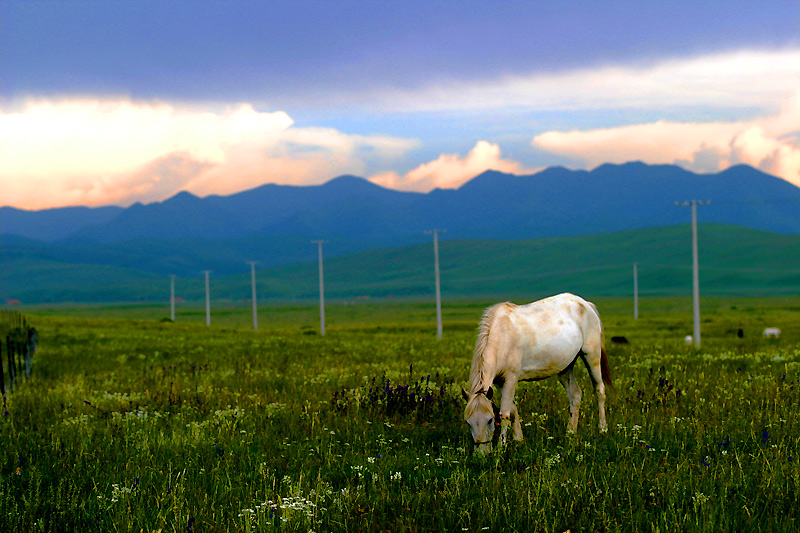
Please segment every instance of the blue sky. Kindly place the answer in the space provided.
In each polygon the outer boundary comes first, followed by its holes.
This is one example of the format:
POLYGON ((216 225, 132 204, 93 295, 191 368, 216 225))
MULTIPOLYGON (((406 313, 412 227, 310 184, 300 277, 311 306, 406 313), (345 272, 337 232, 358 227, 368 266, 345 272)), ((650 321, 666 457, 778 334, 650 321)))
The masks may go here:
POLYGON ((359 174, 381 185, 406 190, 456 187, 487 168, 525 174, 553 164, 589 169, 604 162, 676 163, 697 172, 714 172, 744 162, 800 185, 800 3, 795 1, 737 2, 486 2, 466 1, 106 2, 49 2, 6 0, 0 3, 0 178, 7 204, 30 209, 66 205, 127 205, 135 201, 159 201, 185 189, 200 195, 227 194, 266 183, 317 184, 343 173, 359 174))

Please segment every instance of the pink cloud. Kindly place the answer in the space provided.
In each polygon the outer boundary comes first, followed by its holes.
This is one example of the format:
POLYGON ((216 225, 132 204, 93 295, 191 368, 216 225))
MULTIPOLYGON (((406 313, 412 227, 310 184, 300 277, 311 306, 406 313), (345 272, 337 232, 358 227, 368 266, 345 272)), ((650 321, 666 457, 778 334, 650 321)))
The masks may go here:
POLYGON ((421 165, 402 176, 392 172, 381 173, 371 177, 370 181, 382 186, 395 189, 424 192, 437 188, 456 188, 477 175, 487 170, 494 170, 510 173, 521 173, 526 171, 518 162, 502 158, 500 146, 481 140, 470 151, 464 158, 457 154, 442 154, 437 159, 421 165))
POLYGON ((305 184, 318 183, 341 173, 364 173, 368 157, 383 162, 391 161, 418 145, 418 141, 384 136, 349 135, 330 128, 297 128, 290 117, 282 111, 262 112, 245 103, 215 111, 166 104, 85 98, 59 101, 33 100, 24 103, 19 111, 0 110, 0 180, 5 205, 34 209, 71 205, 127 205, 137 201, 156 202, 185 189, 201 195, 232 193, 266 183, 305 184))
POLYGON ((799 91, 783 107, 777 115, 747 121, 707 123, 656 122, 613 128, 563 132, 551 131, 535 136, 531 143, 534 147, 584 162, 588 166, 595 166, 605 162, 618 163, 636 160, 654 164, 673 163, 698 172, 715 172, 736 164, 747 164, 800 186, 800 98, 799 91))

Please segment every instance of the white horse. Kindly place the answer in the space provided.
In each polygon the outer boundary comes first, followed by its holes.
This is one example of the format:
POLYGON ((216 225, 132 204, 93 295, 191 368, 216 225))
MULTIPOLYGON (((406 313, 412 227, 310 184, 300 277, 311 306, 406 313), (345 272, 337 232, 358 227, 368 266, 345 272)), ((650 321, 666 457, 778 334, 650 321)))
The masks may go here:
POLYGON ((492 401, 492 384, 498 386, 501 397, 499 412, 501 444, 505 444, 508 427, 513 425, 514 439, 519 441, 523 439, 519 415, 513 400, 518 380, 541 380, 557 374, 570 400, 570 416, 567 429, 571 434, 576 431, 582 393, 573 373, 575 363, 580 355, 591 377, 599 406, 599 428, 604 433, 607 429, 605 410, 605 383, 613 387, 604 344, 603 328, 595 305, 575 295, 565 293, 522 306, 507 302, 494 305, 485 311, 481 320, 470 373, 470 391, 461 390, 467 402, 465 414, 477 450, 484 454, 491 449, 495 428, 495 411, 492 401))

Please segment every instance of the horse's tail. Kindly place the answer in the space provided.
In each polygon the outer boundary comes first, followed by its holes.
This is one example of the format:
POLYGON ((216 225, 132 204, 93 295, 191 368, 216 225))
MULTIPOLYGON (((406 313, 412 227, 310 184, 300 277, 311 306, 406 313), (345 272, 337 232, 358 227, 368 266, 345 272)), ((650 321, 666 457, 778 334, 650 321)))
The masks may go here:
POLYGON ((604 343, 604 340, 601 335, 601 372, 604 383, 612 389, 614 389, 611 372, 604 343))
POLYGON ((603 382, 612 389, 614 389, 611 372, 605 347, 605 339, 604 330, 597 307, 592 302, 588 302, 597 315, 600 329, 601 365, 601 373, 603 382))

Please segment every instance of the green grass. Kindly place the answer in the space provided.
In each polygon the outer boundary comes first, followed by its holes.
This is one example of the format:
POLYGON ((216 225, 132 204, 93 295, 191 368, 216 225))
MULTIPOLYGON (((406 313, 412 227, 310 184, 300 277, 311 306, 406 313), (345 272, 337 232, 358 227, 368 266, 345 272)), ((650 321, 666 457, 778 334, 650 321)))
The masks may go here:
POLYGON ((634 322, 628 300, 596 299, 608 336, 625 335, 630 345, 607 344, 617 390, 609 398, 609 433, 598 433, 595 402, 585 371, 577 372, 585 393, 578 435, 566 436, 567 397, 556 380, 522 384, 517 393, 525 440, 483 458, 472 454, 459 391, 467 376, 478 318, 486 301, 446 305, 444 339, 436 341, 433 306, 409 302, 331 306, 326 336, 319 336, 315 306, 262 308, 258 332, 253 332, 247 309, 231 308, 205 328, 203 309, 188 310, 174 323, 161 321, 163 308, 139 306, 43 309, 28 317, 42 338, 32 377, 6 398, 0 429, 0 531, 608 531, 795 531, 800 492, 800 425, 795 414, 800 395, 800 308, 796 299, 703 299, 703 345, 699 350, 682 342, 691 329, 690 300, 645 298, 634 322), (768 325, 783 328, 782 339, 763 339, 759 332, 768 325))

